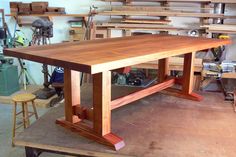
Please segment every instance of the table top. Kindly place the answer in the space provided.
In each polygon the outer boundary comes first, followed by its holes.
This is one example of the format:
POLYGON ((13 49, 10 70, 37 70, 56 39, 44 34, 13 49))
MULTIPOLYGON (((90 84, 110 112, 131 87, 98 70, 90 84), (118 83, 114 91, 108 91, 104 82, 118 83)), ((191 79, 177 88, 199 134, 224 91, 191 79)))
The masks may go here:
POLYGON ((35 46, 24 48, 18 48, 8 49, 4 50, 4 54, 11 56, 47 64, 59 66, 70 69, 93 74, 105 71, 112 70, 124 67, 157 60, 159 59, 185 54, 191 52, 198 51, 211 48, 216 47, 223 45, 230 44, 232 40, 224 39, 225 40, 216 39, 200 38, 184 36, 166 35, 143 35, 139 36, 136 36, 95 40, 69 43, 65 43, 55 44, 40 46, 35 46))

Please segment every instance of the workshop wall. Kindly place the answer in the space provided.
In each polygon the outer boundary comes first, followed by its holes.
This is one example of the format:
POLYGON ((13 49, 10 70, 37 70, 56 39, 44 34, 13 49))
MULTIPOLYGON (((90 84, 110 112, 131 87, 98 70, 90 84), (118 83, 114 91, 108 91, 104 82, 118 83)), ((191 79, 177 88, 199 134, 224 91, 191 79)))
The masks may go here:
MULTIPOLYGON (((89 10, 89 6, 94 5, 100 7, 98 6, 103 6, 107 3, 103 2, 99 2, 95 0, 65 0, 67 1, 61 0, 46 0, 48 1, 50 6, 65 7, 67 13, 73 14, 74 13, 87 13, 89 10)), ((51 40, 52 43, 57 43, 61 42, 65 40, 68 40, 69 34, 68 32, 69 26, 67 22, 70 19, 67 17, 54 17, 53 20, 54 24, 53 29, 54 27, 54 36, 51 40)), ((32 62, 27 62, 26 66, 27 65, 29 72, 32 76, 38 85, 43 83, 43 75, 38 71, 42 69, 40 64, 32 62)), ((175 26, 187 26, 194 25, 200 22, 198 18, 183 18, 179 17, 177 18, 171 18, 172 22, 171 24, 175 26)), ((236 53, 234 53, 236 50, 236 44, 227 47, 227 51, 230 52, 226 54, 227 59, 229 59, 236 60, 236 53)), ((226 15, 227 14, 232 14, 236 15, 236 4, 232 5, 231 3, 231 5, 227 5, 226 15)), ((31 27, 22 27, 21 29, 29 39, 30 40, 32 32, 30 28, 31 27)), ((15 22, 12 18, 8 18, 7 20, 9 23, 10 28, 13 32, 15 22)), ((9 8, 9 0, 4 0, 3 0, 0 5, 0 9, 1 8, 3 3, 3 8, 9 8)), ((112 36, 114 37, 118 37, 122 35, 122 31, 112 31, 112 36)), ((17 1, 26 2, 39 1, 37 0, 10 0, 11 1, 17 1)), ((110 17, 98 17, 95 19, 101 20, 105 20, 110 17)), ((200 4, 186 3, 185 6, 191 6, 198 5, 200 4)), ((233 39, 235 42, 233 43, 236 43, 236 36, 231 35, 233 39)), ((180 4, 176 3, 172 3, 170 4, 175 6, 180 4)), ((232 22, 236 23, 236 21, 225 21, 228 22, 232 22)), ((52 71, 53 68, 52 67, 48 69, 52 71)), ((6 13, 9 13, 9 10, 6 10, 6 13)))

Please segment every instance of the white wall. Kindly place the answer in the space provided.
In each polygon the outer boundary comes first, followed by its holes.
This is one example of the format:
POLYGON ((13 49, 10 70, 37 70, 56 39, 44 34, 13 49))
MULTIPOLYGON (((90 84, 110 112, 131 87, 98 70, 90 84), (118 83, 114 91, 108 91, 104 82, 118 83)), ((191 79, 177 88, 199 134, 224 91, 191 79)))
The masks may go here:
MULTIPOLYGON (((99 2, 95 0, 48 0, 50 6, 65 7, 66 9, 66 13, 86 13, 89 11, 89 7, 92 5, 99 6, 105 6, 103 5, 108 4, 110 3, 99 2)), ((58 43, 68 39, 69 34, 68 31, 69 26, 67 22, 70 18, 62 17, 55 17, 53 18, 54 26, 54 36, 51 40, 52 43, 58 43)), ((33 77, 37 84, 42 84, 43 82, 43 75, 38 71, 41 71, 41 64, 36 63, 32 62, 27 62, 27 65, 29 72, 33 77)), ((171 18, 172 22, 171 24, 175 26, 188 26, 195 25, 200 20, 197 18, 183 18, 180 17, 176 18, 171 18)), ((236 44, 227 47, 228 54, 227 52, 227 59, 229 59, 236 60, 236 53, 234 53, 236 49, 236 44)), ((227 14, 232 14, 236 15, 236 5, 227 5, 226 15, 227 14)), ((0 7, 5 9, 8 14, 9 12, 9 1, 7 0, 1 0, 0 7)), ((26 34, 26 36, 30 37, 32 32, 30 31, 29 27, 21 27, 22 31, 26 34)), ((14 30, 14 20, 8 18, 7 20, 12 31, 14 30)), ((121 31, 113 31, 111 36, 121 36, 121 31)), ((184 5, 194 7, 199 6, 199 4, 187 3, 184 5)), ((26 2, 39 1, 37 0, 10 0, 13 1, 21 1, 26 2)), ((102 17, 103 19, 100 16, 99 20, 102 20, 107 19, 107 17, 102 17)), ((171 3, 171 5, 175 5, 173 6, 180 5, 177 3, 171 3)), ((232 37, 235 42, 236 43, 236 36, 232 36, 232 37)), ((236 23, 236 20, 232 21, 228 21, 225 22, 232 22, 236 23)))

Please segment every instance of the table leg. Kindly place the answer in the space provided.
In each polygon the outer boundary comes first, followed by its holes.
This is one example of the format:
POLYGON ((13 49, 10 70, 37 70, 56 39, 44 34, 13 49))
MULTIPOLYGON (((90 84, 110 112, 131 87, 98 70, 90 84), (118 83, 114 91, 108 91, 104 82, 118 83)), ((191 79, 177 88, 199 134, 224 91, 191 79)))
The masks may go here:
MULTIPOLYGON (((178 84, 182 85, 182 90, 181 90, 174 88, 169 88, 162 92, 165 94, 167 94, 182 98, 196 101, 200 101, 204 98, 203 97, 193 92, 193 87, 194 69, 194 64, 195 54, 196 53, 192 52, 184 55, 184 62, 183 77, 179 78, 176 78, 175 83, 178 84)), ((167 70, 168 65, 168 61, 165 59, 161 59, 163 60, 159 60, 159 70, 160 68, 158 75, 160 82, 166 79, 168 72, 168 68, 167 70)))
POLYGON ((193 92, 193 85, 194 69, 194 65, 195 53, 193 52, 189 53, 184 55, 184 64, 183 75, 182 79, 180 79, 179 78, 178 83, 182 85, 182 90, 175 89, 171 88, 166 90, 167 94, 168 94, 179 97, 183 98, 197 101, 201 101, 203 98, 203 97, 193 92))
POLYGON ((80 105, 80 90, 79 73, 68 69, 64 69, 64 82, 65 104, 65 120, 64 118, 56 120, 56 123, 81 135, 88 138, 108 146, 116 150, 120 149, 120 148, 124 147, 124 141, 119 137, 111 133, 111 78, 111 72, 109 71, 96 74, 93 75, 93 109, 91 110, 93 114, 91 121, 92 121, 93 125, 92 127, 83 120, 78 117, 76 110, 77 108, 83 109, 80 105))
POLYGON ((169 65, 168 58, 166 58, 158 60, 158 82, 161 83, 165 81, 167 79, 169 71, 169 65))
POLYGON ((107 72, 105 72, 93 75, 93 109, 94 111, 93 122, 94 131, 103 136, 111 132, 111 104, 110 106, 111 100, 111 72, 109 71, 107 72))
POLYGON ((111 133, 111 72, 109 71, 108 71, 96 74, 93 75, 93 127, 94 131, 105 139, 106 139, 109 144, 116 150, 117 150, 123 147, 124 143, 122 139, 115 135, 111 133))
POLYGON ((194 70, 194 66, 195 52, 193 52, 191 53, 185 54, 184 57, 184 68, 183 72, 182 89, 182 93, 188 97, 193 100, 200 101, 204 98, 203 97, 193 92, 193 86, 194 70))
POLYGON ((65 120, 69 122, 74 123, 78 122, 79 120, 78 116, 75 116, 74 113, 73 106, 81 105, 80 104, 80 72, 75 71, 65 68, 64 71, 64 88, 65 106, 65 120))

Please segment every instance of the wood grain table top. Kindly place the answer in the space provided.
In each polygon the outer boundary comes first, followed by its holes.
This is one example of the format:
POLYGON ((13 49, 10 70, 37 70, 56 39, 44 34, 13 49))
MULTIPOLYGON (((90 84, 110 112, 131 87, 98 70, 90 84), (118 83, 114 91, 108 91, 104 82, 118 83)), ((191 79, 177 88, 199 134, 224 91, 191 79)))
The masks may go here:
POLYGON ((231 40, 223 39, 225 40, 216 39, 200 38, 183 36, 165 35, 143 35, 139 36, 123 37, 119 38, 105 39, 67 43, 54 44, 41 46, 35 46, 23 48, 18 48, 8 49, 4 50, 4 54, 10 56, 16 57, 46 64, 59 66, 70 69, 93 74, 109 70, 112 70, 124 67, 157 60, 159 59, 185 54, 191 52, 198 51, 211 48, 216 47, 223 45, 230 44, 231 40))

